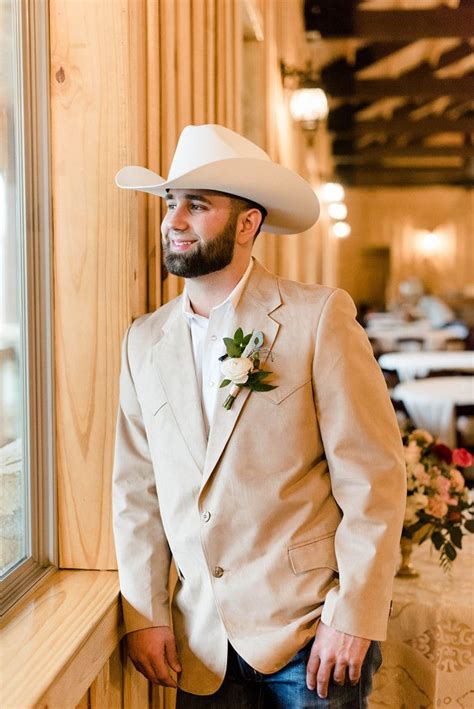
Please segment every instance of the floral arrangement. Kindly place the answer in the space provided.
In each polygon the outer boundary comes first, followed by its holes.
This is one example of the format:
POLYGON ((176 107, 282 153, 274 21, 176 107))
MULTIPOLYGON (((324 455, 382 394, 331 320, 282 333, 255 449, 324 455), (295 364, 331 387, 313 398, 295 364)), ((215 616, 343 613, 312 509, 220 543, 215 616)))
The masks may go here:
POLYGON ((445 570, 449 569, 457 554, 457 550, 462 548, 462 539, 466 532, 474 532, 474 505, 470 501, 464 478, 458 467, 469 467, 473 461, 471 454, 463 448, 451 450, 448 446, 434 439, 430 433, 421 429, 407 429, 403 434, 404 451, 407 470, 407 502, 402 536, 419 544, 429 538, 440 554, 440 564, 445 570))
POLYGON ((223 405, 225 409, 230 410, 241 388, 246 387, 258 392, 268 391, 277 387, 262 381, 273 372, 260 369, 260 357, 264 340, 263 332, 254 331, 246 336, 239 327, 232 338, 223 338, 226 349, 226 353, 222 358, 221 372, 225 377, 220 384, 221 388, 232 384, 230 393, 225 400, 223 405))

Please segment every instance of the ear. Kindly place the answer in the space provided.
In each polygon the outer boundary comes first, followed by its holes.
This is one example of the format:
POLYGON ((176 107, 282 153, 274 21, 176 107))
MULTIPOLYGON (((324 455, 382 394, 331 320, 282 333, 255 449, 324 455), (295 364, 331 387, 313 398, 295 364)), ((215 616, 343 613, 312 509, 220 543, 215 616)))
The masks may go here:
POLYGON ((262 218, 261 212, 258 209, 253 208, 242 211, 239 215, 237 223, 236 238, 236 244, 245 245, 250 241, 252 241, 260 225, 262 218))

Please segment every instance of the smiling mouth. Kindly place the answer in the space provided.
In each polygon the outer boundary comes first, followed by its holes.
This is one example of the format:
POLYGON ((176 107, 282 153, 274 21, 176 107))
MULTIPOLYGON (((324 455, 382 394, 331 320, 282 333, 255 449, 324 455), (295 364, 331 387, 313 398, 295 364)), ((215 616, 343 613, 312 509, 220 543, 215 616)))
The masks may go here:
POLYGON ((188 250, 191 246, 197 242, 197 240, 181 240, 183 239, 178 240, 170 239, 171 244, 173 249, 180 251, 188 250))

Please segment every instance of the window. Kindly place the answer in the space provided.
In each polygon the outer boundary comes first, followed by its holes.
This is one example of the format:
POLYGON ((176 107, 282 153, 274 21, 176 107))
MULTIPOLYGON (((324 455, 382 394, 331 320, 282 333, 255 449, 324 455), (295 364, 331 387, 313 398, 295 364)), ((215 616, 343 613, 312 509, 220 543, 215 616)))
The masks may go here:
POLYGON ((49 61, 47 35, 47 3, 41 0, 1 0, 0 5, 0 564, 2 611, 11 606, 55 562, 52 415, 51 321, 49 143, 49 61))

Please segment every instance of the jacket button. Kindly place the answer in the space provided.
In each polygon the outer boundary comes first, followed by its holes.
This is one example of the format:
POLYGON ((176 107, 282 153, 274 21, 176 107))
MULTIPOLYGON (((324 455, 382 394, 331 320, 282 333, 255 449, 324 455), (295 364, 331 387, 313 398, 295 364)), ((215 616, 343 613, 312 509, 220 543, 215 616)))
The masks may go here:
POLYGON ((217 578, 223 577, 224 571, 220 566, 216 566, 213 570, 213 576, 217 578))
POLYGON ((202 515, 202 519, 204 522, 208 522, 209 521, 211 517, 211 513, 208 511, 204 511, 202 515))

